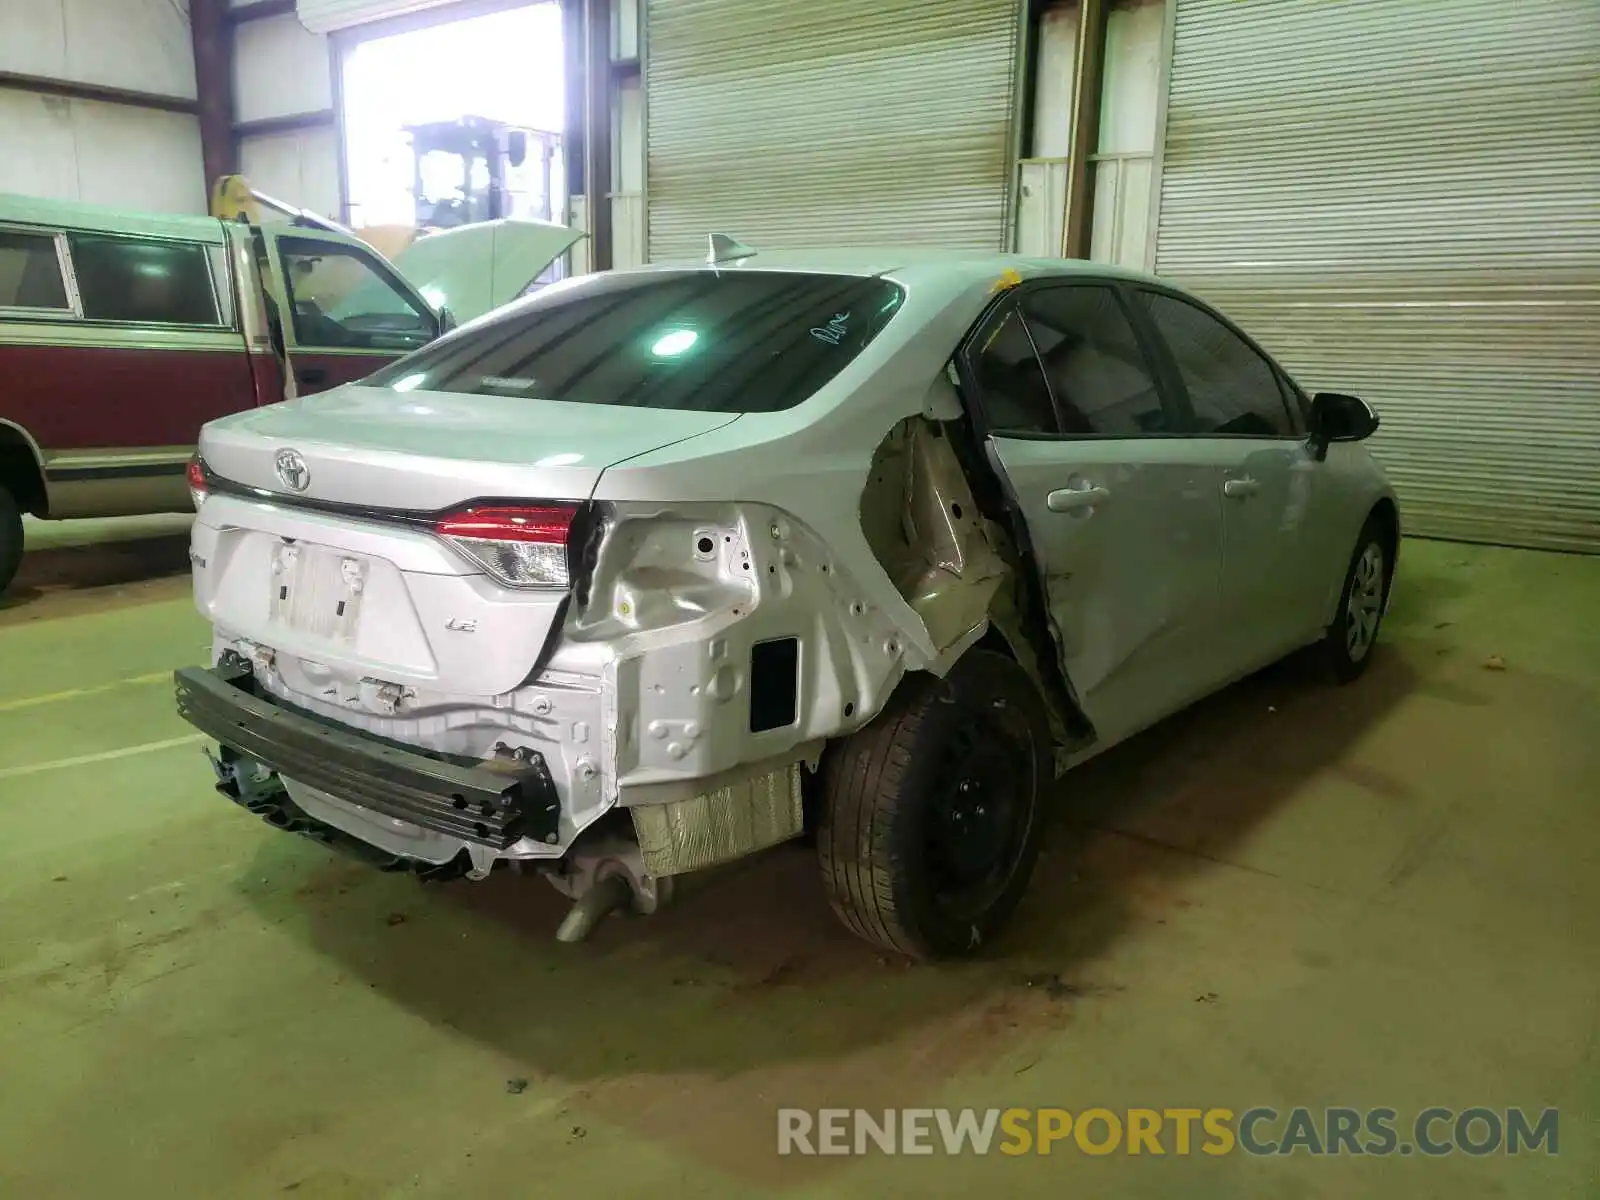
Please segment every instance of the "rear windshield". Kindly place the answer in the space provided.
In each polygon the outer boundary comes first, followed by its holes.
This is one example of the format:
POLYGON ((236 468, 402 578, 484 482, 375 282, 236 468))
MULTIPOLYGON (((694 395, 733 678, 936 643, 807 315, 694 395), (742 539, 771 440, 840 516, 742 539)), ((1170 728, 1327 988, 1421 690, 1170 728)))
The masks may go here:
POLYGON ((720 273, 707 270, 636 273, 599 277, 578 291, 560 290, 519 304, 473 328, 399 360, 365 380, 366 385, 646 408, 732 413, 780 411, 801 403, 828 382, 882 330, 900 306, 903 291, 882 278, 739 269, 720 273))

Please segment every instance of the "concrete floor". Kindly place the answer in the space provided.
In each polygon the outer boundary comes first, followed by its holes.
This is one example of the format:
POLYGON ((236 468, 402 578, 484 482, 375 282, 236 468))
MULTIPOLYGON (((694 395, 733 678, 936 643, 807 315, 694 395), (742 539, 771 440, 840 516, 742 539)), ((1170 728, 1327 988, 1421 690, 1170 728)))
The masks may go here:
MULTIPOLYGON (((1070 776, 1033 888, 1014 928, 981 963, 912 969, 852 940, 830 917, 808 851, 788 847, 704 883, 661 918, 611 923, 582 948, 550 940, 562 906, 543 882, 508 877, 432 890, 347 863, 308 842, 274 832, 213 795, 198 745, 171 710, 166 672, 203 656, 207 638, 180 577, 135 581, 123 567, 70 587, 71 569, 37 567, 0 608, 0 1194, 11 1196, 309 1197, 607 1195, 964 1196, 982 1187, 999 1196, 1550 1197, 1595 1194, 1600 895, 1600 560, 1413 542, 1380 658, 1357 686, 1329 690, 1291 664, 1262 673, 1070 776), (774 1151, 777 1106, 1254 1106, 1561 1107, 1558 1158, 1088 1157, 1066 1146, 1050 1157, 779 1159, 774 1151)), ((149 542, 149 561, 171 567, 175 547, 149 542)))

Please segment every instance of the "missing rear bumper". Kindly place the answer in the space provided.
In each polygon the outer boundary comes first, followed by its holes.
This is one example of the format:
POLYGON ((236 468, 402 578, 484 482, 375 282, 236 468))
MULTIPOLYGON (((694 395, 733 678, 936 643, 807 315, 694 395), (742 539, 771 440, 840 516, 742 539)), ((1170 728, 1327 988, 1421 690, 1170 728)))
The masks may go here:
POLYGON ((275 774, 258 775, 258 765, 224 745, 211 760, 218 778, 217 791, 277 829, 297 834, 386 872, 410 872, 427 881, 456 879, 470 874, 474 867, 466 850, 440 864, 390 852, 312 816, 296 803, 275 774))
POLYGON ((258 691, 249 662, 229 652, 211 669, 192 667, 175 671, 177 706, 185 720, 232 752, 338 800, 435 832, 503 851, 525 836, 552 843, 559 837, 560 802, 556 789, 542 758, 535 754, 510 771, 438 757, 340 727, 290 708, 258 691))

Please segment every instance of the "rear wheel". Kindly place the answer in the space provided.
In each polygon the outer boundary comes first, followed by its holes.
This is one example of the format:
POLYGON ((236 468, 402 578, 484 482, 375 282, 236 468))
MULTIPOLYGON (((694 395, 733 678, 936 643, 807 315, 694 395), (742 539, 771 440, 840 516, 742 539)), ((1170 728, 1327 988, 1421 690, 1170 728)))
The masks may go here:
POLYGON ((1042 797, 1053 775, 1048 717, 1033 684, 1015 663, 1000 654, 970 650, 944 679, 910 675, 878 719, 832 748, 823 764, 821 820, 817 841, 824 882, 835 911, 854 933, 887 948, 922 959, 972 953, 998 931, 1021 899, 1037 856, 1042 829, 1042 797))
POLYGON ((4 592, 13 579, 20 565, 23 551, 23 530, 20 511, 12 492, 0 483, 0 593, 4 592))

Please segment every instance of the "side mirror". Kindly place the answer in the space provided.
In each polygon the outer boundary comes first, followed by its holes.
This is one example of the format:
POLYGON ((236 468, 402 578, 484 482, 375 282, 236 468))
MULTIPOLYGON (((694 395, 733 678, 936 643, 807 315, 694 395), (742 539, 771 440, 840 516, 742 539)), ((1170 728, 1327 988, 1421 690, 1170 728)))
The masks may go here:
POLYGON ((515 130, 509 133, 507 140, 507 157, 509 164, 513 167, 520 167, 526 159, 527 151, 527 136, 525 132, 520 130, 515 130))
POLYGON ((1355 396, 1321 391, 1312 397, 1309 421, 1311 441, 1314 452, 1319 459, 1323 457, 1329 444, 1336 442, 1362 441, 1371 436, 1379 426, 1379 416, 1366 402, 1355 396))
POLYGON ((447 307, 442 307, 437 311, 440 337, 458 327, 458 321, 454 313, 447 307))

